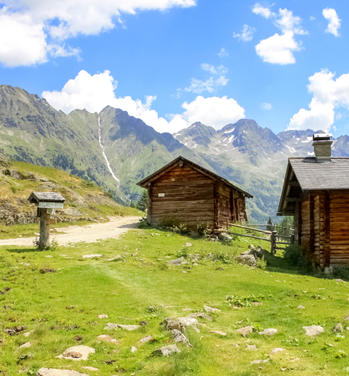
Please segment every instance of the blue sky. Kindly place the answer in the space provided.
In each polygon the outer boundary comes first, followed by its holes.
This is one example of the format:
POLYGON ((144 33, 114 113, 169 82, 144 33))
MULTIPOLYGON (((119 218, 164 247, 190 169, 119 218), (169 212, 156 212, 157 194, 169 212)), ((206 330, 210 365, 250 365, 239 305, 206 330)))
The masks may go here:
POLYGON ((266 126, 277 132, 287 129, 324 129, 336 135, 349 133, 349 60, 347 16, 349 5, 346 1, 301 0, 268 2, 220 0, 78 0, 73 2, 66 0, 6 0, 0 3, 0 83, 18 86, 44 97, 56 108, 68 112, 75 108, 85 108, 91 111, 99 111, 107 104, 127 110, 130 114, 139 117, 159 131, 175 132, 197 121, 219 128, 242 117, 253 118, 262 126, 266 126))

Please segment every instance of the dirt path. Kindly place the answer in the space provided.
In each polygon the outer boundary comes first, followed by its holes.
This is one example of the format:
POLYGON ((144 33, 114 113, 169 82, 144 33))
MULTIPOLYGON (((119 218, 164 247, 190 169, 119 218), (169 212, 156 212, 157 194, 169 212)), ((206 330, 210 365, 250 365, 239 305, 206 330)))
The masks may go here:
MULTIPOLYGON (((57 233, 51 234, 50 239, 57 241, 59 245, 66 245, 70 243, 85 242, 91 243, 102 239, 117 238, 122 234, 133 228, 136 228, 140 217, 112 217, 109 222, 103 223, 95 223, 83 226, 72 226, 56 229, 57 233)), ((0 240, 0 246, 9 245, 28 246, 32 246, 35 239, 33 236, 29 238, 21 238, 0 240)))

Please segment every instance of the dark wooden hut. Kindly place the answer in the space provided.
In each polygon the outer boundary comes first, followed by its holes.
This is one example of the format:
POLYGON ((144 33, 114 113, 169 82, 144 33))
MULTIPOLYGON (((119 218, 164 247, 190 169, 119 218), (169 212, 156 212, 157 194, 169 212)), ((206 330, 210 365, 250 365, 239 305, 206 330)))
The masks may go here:
POLYGON ((289 216, 294 216, 295 226, 295 238, 305 251, 306 257, 322 268, 342 264, 349 264, 349 158, 331 158, 331 143, 330 136, 320 134, 313 137, 313 142, 315 157, 297 158, 289 158, 286 174, 278 211, 278 215, 289 216))
POLYGON ((138 185, 148 190, 149 199, 148 214, 148 222, 153 225, 159 225, 169 223, 177 223, 184 224, 188 227, 194 229, 200 226, 205 226, 216 229, 222 227, 226 227, 233 222, 247 221, 245 205, 245 197, 251 198, 252 196, 225 179, 206 169, 180 156, 174 160, 138 183, 138 185))

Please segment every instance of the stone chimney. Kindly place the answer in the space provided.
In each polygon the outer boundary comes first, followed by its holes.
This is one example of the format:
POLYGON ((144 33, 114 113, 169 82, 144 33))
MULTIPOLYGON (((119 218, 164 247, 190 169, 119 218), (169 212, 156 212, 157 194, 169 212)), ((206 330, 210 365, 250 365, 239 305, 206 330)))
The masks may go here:
POLYGON ((315 156, 318 162, 319 161, 327 161, 331 160, 331 146, 333 142, 331 139, 331 135, 323 133, 315 133, 313 136, 313 144, 315 156))

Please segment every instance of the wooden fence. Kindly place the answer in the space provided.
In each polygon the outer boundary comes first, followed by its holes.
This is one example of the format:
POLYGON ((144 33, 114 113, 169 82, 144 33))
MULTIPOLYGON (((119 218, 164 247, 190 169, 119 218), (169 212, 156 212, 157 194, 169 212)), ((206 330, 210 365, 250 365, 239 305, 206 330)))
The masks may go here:
MULTIPOLYGON (((270 253, 275 254, 277 249, 285 249, 279 246, 285 245, 289 245, 294 243, 294 235, 288 236, 278 234, 276 230, 270 231, 266 230, 262 230, 247 226, 239 225, 235 224, 231 224, 231 227, 234 227, 256 232, 266 235, 265 237, 253 235, 237 233, 230 230, 229 234, 236 236, 246 237, 270 242, 270 253)), ((267 226, 266 224, 262 226, 267 226)), ((260 226, 262 225, 257 225, 260 226)))

